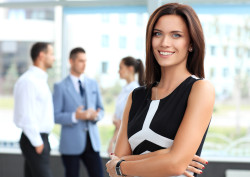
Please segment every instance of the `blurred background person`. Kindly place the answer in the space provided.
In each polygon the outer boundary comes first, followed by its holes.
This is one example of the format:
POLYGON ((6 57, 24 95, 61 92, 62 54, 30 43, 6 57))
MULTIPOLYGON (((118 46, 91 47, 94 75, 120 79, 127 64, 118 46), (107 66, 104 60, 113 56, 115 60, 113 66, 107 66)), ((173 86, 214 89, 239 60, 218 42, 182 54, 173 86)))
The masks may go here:
POLYGON ((113 152, 113 151, 117 136, 120 126, 123 113, 127 100, 129 94, 136 88, 140 86, 144 85, 144 67, 142 62, 140 59, 136 59, 130 56, 127 56, 121 60, 119 67, 119 72, 120 78, 126 80, 126 84, 123 88, 116 101, 115 113, 113 119, 113 123, 115 127, 115 130, 109 144, 108 151, 109 154, 113 152), (138 74, 138 78, 136 81, 135 76, 137 74, 138 74))
POLYGON ((52 96, 47 82, 48 76, 46 72, 48 68, 51 68, 53 64, 55 59, 52 44, 42 42, 38 42, 33 45, 31 49, 31 57, 33 62, 33 66, 20 77, 16 83, 14 89, 14 121, 17 127, 21 128, 22 132, 20 142, 20 147, 25 160, 24 167, 24 177, 52 177, 49 161, 50 157, 50 145, 48 139, 48 135, 52 130, 54 126, 53 104, 52 100, 52 96))
POLYGON ((98 128, 96 123, 103 118, 104 111, 99 88, 96 81, 87 77, 84 73, 86 66, 87 59, 85 49, 78 47, 71 50, 69 58, 70 66, 70 74, 60 82, 54 85, 53 102, 54 100, 54 110, 55 122, 62 125, 61 131, 59 151, 60 151, 65 169, 65 177, 79 177, 79 172, 80 160, 84 163, 88 171, 89 177, 103 177, 103 165, 99 154, 101 146, 98 128))

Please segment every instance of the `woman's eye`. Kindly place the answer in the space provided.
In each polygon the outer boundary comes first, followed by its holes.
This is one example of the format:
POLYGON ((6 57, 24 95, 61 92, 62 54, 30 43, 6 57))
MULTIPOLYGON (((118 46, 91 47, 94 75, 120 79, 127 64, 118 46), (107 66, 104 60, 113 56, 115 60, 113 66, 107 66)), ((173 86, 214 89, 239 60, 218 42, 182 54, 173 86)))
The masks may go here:
POLYGON ((174 38, 178 38, 182 36, 179 34, 174 34, 172 35, 174 38))
POLYGON ((153 36, 160 36, 162 34, 159 32, 155 32, 154 31, 153 36))

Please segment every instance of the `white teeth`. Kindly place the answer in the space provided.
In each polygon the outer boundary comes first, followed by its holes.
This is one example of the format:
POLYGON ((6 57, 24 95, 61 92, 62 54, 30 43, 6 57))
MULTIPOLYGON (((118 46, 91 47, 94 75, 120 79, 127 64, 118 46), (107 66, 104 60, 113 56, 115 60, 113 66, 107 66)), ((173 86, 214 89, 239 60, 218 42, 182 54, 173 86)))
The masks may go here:
POLYGON ((172 52, 160 52, 160 54, 165 55, 172 55, 174 53, 172 52))

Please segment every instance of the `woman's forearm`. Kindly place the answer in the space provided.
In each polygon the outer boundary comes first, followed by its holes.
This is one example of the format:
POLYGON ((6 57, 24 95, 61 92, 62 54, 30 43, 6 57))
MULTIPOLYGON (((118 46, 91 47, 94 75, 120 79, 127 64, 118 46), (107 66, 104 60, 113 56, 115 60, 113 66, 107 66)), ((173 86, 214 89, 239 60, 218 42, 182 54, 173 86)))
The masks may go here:
POLYGON ((121 157, 121 159, 123 159, 127 161, 132 161, 145 159, 151 157, 162 154, 167 153, 170 151, 170 148, 166 149, 163 149, 156 151, 145 154, 139 155, 130 155, 121 157))
POLYGON ((130 176, 136 176, 151 177, 172 176, 179 175, 183 174, 185 170, 184 165, 176 161, 173 160, 176 158, 170 157, 172 156, 168 153, 165 154, 161 154, 153 156, 147 158, 144 155, 144 159, 138 159, 128 160, 121 163, 121 167, 123 174, 130 176))

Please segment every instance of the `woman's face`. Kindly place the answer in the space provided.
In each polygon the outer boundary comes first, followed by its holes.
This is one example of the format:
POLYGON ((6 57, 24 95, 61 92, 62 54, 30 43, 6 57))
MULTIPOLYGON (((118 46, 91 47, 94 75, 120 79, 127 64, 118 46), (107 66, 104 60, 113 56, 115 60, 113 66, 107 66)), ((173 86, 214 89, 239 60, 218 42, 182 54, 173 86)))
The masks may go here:
POLYGON ((161 67, 170 67, 178 65, 185 65, 186 67, 186 63, 188 55, 188 51, 191 47, 190 42, 190 38, 188 29, 184 21, 180 16, 174 15, 165 15, 161 17, 160 17, 153 30, 152 43, 152 47, 154 55, 157 61, 161 67))
POLYGON ((131 73, 130 68, 131 67, 126 66, 123 61, 121 61, 119 67, 119 71, 120 77, 121 79, 125 79, 128 78, 131 73))

